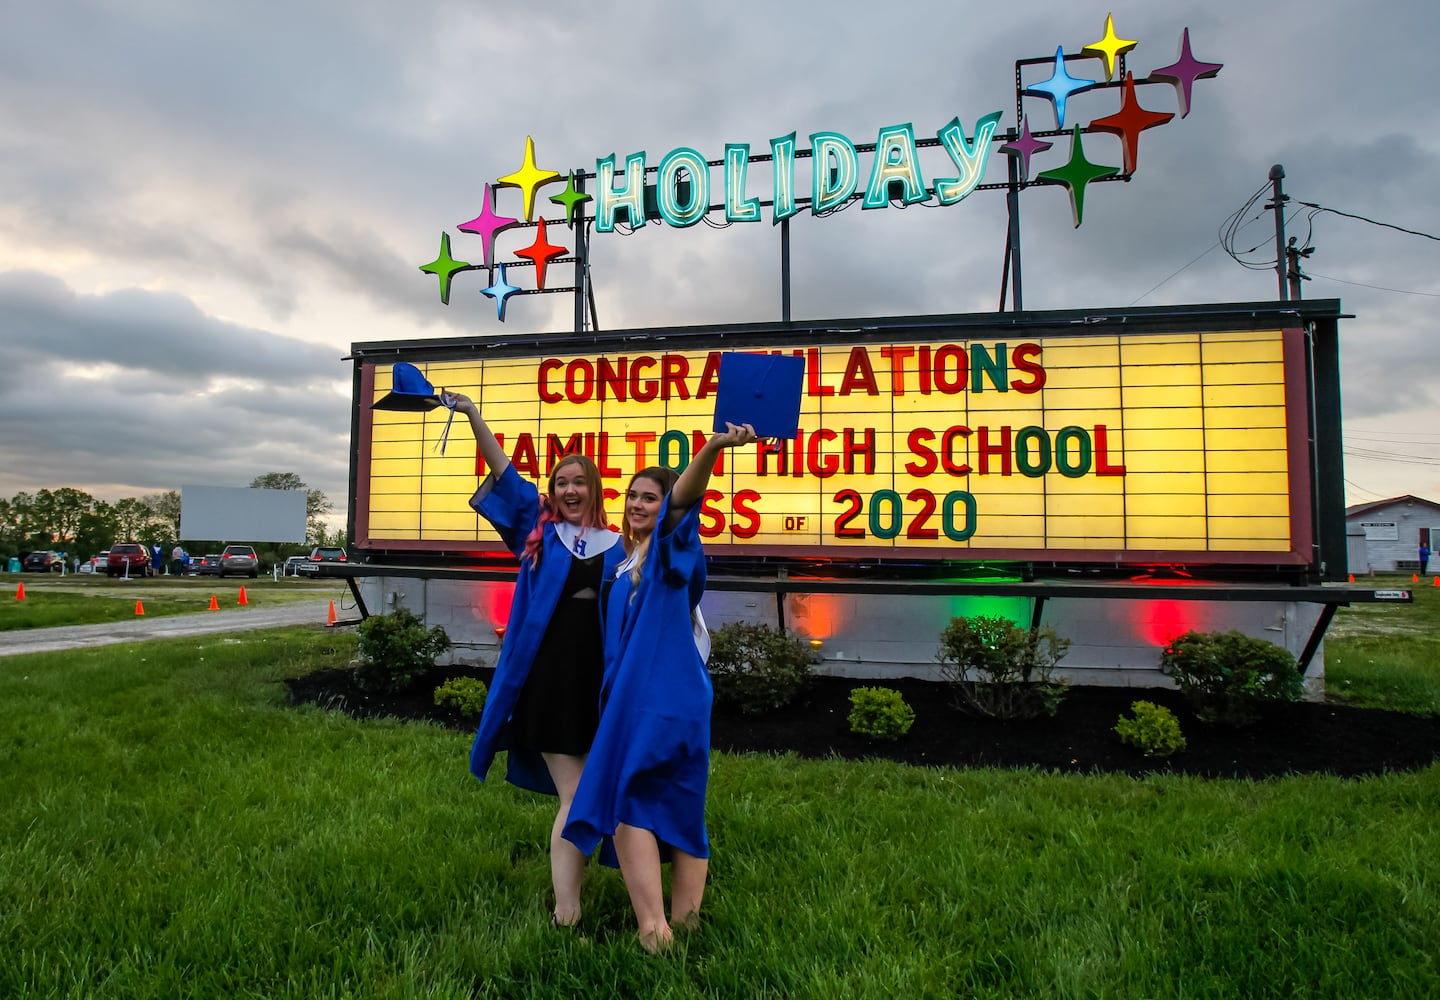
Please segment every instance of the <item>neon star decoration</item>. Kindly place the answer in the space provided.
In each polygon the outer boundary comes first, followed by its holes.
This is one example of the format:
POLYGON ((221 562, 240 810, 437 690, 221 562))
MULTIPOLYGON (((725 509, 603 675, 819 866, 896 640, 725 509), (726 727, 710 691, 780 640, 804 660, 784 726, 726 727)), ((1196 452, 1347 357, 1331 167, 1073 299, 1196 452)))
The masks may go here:
POLYGON ((1048 98, 1054 106, 1057 122, 1056 129, 1063 129, 1065 124, 1066 104, 1069 97, 1077 93, 1082 92, 1095 86, 1096 81, 1071 77, 1066 70, 1063 46, 1057 46, 1054 72, 1048 80, 1025 89, 1023 93, 1048 98))
POLYGON ((492 268, 494 264, 494 239, 497 234, 520 224, 518 219, 496 215, 492 208, 493 192, 491 185, 485 184, 483 189, 481 214, 473 219, 456 226, 460 231, 481 235, 483 255, 486 268, 492 268))
POLYGON ((1151 81, 1168 82, 1175 86, 1181 119, 1187 116, 1190 108, 1193 84, 1195 80, 1216 77, 1224 64, 1200 62, 1193 57, 1191 52, 1188 27, 1183 30, 1179 60, 1174 64, 1154 70, 1147 79, 1151 81))
POLYGON ((536 190, 541 187, 558 181, 561 175, 557 172, 540 170, 535 166, 533 137, 527 136, 524 161, 520 169, 513 173, 498 177, 494 183, 498 186, 515 187, 521 189, 523 201, 523 217, 526 222, 533 221, 533 210, 536 190))
POLYGON ((572 171, 568 177, 566 189, 558 195, 549 196, 549 200, 564 207, 566 226, 573 226, 575 213, 579 205, 591 199, 591 195, 582 192, 577 189, 576 182, 577 171, 572 171))
POLYGON ((454 259, 451 255, 450 243, 448 233, 442 233, 439 254, 435 260, 418 268, 422 271, 436 275, 439 280, 440 297, 442 304, 448 304, 452 278, 454 274, 465 271, 478 269, 478 267, 468 262, 454 259))
POLYGON ((481 290, 481 294, 496 300, 498 320, 505 322, 507 299, 512 295, 520 291, 520 287, 508 284, 505 274, 505 264, 498 264, 499 280, 490 286, 481 290))
MULTIPOLYGON (((595 233, 612 232, 623 208, 633 231, 644 227, 647 198, 653 192, 660 218, 675 228, 687 228, 723 207, 726 222, 761 222, 765 181, 769 179, 772 226, 802 211, 796 188, 797 157, 811 156, 810 214, 819 219, 862 197, 864 208, 887 208, 896 183, 902 184, 901 201, 951 205, 979 187, 1015 189, 1039 185, 1066 187, 1075 228, 1082 224, 1086 189, 1092 181, 1127 179, 1138 170, 1138 144, 1143 131, 1188 116, 1195 81, 1215 77, 1224 66, 1195 59, 1187 27, 1181 33, 1178 60, 1141 78, 1124 67, 1139 42, 1116 35, 1113 14, 1107 14, 1103 36, 1067 58, 1074 60, 1099 59, 1105 76, 1093 80, 1070 75, 1064 44, 1052 56, 1021 60, 1028 67, 1053 66, 1049 79, 1026 86, 1016 77, 1017 101, 1025 97, 1048 99, 1055 115, 1055 131, 1039 130, 1042 138, 1071 134, 1069 159, 1059 167, 1034 173, 1034 159, 1059 143, 1037 137, 1023 106, 1017 108, 1021 123, 1015 138, 1001 139, 994 135, 1004 114, 998 110, 977 118, 972 141, 957 117, 936 133, 959 175, 927 184, 921 176, 919 149, 912 124, 883 126, 873 144, 860 145, 839 132, 811 131, 809 151, 797 150, 796 131, 770 140, 768 154, 751 155, 749 143, 726 143, 723 161, 707 158, 697 149, 678 146, 654 164, 643 150, 624 155, 623 177, 616 154, 594 160, 595 170, 549 171, 536 166, 534 137, 527 135, 521 168, 483 186, 482 213, 457 227, 463 233, 479 235, 490 285, 480 291, 495 302, 499 321, 505 321, 508 298, 516 295, 584 289, 546 288, 547 267, 569 251, 548 241, 547 220, 537 214, 538 191, 553 183, 565 189, 546 200, 564 210, 564 224, 575 230, 575 240, 586 239, 587 214, 592 212, 595 233), (502 262, 496 279, 499 234, 520 226, 538 229, 531 243, 513 254, 535 268, 536 287, 523 289, 508 282, 502 262), (1122 166, 1097 165, 1086 157, 1083 135, 1097 132, 1114 134, 1120 141, 1122 166), (1077 93, 1118 91, 1118 111, 1083 121, 1070 101, 1077 93), (1178 112, 1155 111, 1140 105, 1137 88, 1152 84, 1172 84, 1177 94, 1178 112), (1016 182, 981 185, 994 144, 1010 158, 1016 182), (499 188, 518 189, 524 212, 518 219, 496 214, 499 188), (711 205, 710 188, 717 170, 723 171, 723 206, 711 205), (682 202, 677 182, 682 176, 692 183, 682 202), (648 174, 656 174, 654 186, 644 183, 648 174), (868 152, 872 157, 867 169, 861 159, 868 152)), ((483 266, 453 257, 448 234, 443 232, 438 256, 418 269, 438 278, 441 301, 447 305, 454 275, 483 266)))
POLYGON ((1028 180, 1031 155, 1035 153, 1044 151, 1053 147, 1053 143, 1035 139, 1030 132, 1028 121, 1028 114, 1022 120, 1022 128, 1020 136, 1016 139, 1001 146, 999 152, 1012 156, 1018 156, 1020 160, 1020 180, 1028 180))
POLYGON ((1115 134, 1121 138, 1123 153, 1123 173, 1132 174, 1137 169, 1139 136, 1143 130, 1164 124, 1175 118, 1173 113, 1148 111, 1140 106, 1136 97, 1133 73, 1127 71, 1123 83, 1123 97, 1120 112, 1091 121, 1090 128, 1115 134))
POLYGON ((1112 14, 1107 14, 1104 37, 1082 48, 1082 55, 1092 56, 1102 59, 1105 65, 1105 78, 1107 82, 1114 79, 1118 57, 1134 49, 1138 42, 1134 40, 1122 39, 1115 36, 1112 14))
POLYGON ((1084 153, 1080 125, 1075 125, 1072 132, 1072 146, 1070 159, 1063 167, 1041 172, 1036 179, 1057 181, 1069 189, 1074 225, 1077 229, 1083 220, 1084 195, 1086 185, 1093 180, 1117 174, 1120 168, 1094 164, 1087 160, 1084 153))
POLYGON ((546 239, 546 220, 542 217, 539 221, 537 235, 534 242, 527 248, 516 251, 516 255, 528 258, 534 263, 536 270, 536 289, 544 289, 545 274, 547 265, 550 260, 565 253, 567 248, 549 244, 546 239))

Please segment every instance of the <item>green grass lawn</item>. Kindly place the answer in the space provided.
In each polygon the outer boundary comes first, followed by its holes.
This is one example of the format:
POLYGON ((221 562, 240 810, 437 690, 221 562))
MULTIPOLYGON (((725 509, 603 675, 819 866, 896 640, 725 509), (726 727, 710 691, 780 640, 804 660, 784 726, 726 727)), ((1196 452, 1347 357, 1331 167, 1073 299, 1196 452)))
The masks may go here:
MULTIPOLYGON (((559 931, 548 925, 548 800, 468 776, 469 736, 426 725, 365 721, 285 702, 282 678, 350 661, 355 637, 315 627, 4 658, 0 670, 0 997, 903 997, 1426 997, 1440 995, 1440 767, 1355 781, 1311 776, 1253 782, 944 769, 715 754, 708 813, 715 852, 703 923, 664 958, 647 957, 635 942, 627 897, 617 872, 592 869, 579 930, 559 931)), ((1421 635, 1391 636, 1351 677, 1383 675, 1421 635)))

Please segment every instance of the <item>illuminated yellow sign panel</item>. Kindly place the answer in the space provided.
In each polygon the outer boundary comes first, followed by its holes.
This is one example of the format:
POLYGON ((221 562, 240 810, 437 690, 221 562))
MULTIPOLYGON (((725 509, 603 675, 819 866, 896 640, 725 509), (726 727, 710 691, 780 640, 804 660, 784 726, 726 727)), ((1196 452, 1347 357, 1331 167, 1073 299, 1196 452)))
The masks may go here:
MULTIPOLYGON (((702 527, 710 554, 1070 561, 1303 562, 1308 549, 1308 477, 1304 454, 1303 375, 1295 332, 1262 331, 830 345, 782 344, 763 348, 807 359, 800 431, 794 440, 761 443, 726 455, 703 506, 702 527)), ((596 460, 605 481, 612 518, 632 474, 650 464, 682 468, 710 431, 720 351, 634 352, 419 363, 430 382, 473 397, 521 473, 541 484, 560 455, 579 450, 596 460)), ((498 546, 497 537, 467 504, 484 472, 467 431, 459 428, 444 456, 435 450, 447 413, 416 414, 369 409, 389 388, 390 367, 363 365, 356 544, 371 548, 482 550, 498 546)))

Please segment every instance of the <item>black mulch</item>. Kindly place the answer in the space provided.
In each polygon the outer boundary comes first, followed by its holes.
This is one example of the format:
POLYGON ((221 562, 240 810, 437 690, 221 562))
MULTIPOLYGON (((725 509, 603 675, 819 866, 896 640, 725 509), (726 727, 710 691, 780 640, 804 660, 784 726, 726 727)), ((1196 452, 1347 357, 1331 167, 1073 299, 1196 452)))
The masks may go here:
MULTIPOLYGON (((1000 721, 969 716, 953 708, 945 685, 913 679, 879 681, 821 677, 792 705, 768 715, 748 716, 718 708, 712 718, 712 746, 729 752, 795 753, 803 757, 884 758, 917 765, 1029 767, 1066 772, 1169 773, 1219 777, 1263 777, 1293 773, 1323 773, 1354 776, 1423 768, 1440 757, 1440 718, 1315 702, 1266 705, 1258 722, 1238 730, 1198 722, 1182 696, 1172 690, 1071 687, 1056 716, 1026 721, 1000 721), (858 685, 897 688, 917 715, 910 733, 894 744, 879 743, 848 732, 849 692, 858 685), (1112 728, 1137 698, 1163 705, 1175 712, 1188 743, 1187 749, 1165 759, 1150 759, 1120 743, 1112 728)), ((383 696, 357 691, 347 669, 322 670, 288 682, 291 704, 313 703, 363 718, 386 716, 432 722, 463 731, 473 731, 477 720, 435 707, 432 689, 454 675, 476 676, 489 683, 490 669, 436 668, 409 694, 383 696)))

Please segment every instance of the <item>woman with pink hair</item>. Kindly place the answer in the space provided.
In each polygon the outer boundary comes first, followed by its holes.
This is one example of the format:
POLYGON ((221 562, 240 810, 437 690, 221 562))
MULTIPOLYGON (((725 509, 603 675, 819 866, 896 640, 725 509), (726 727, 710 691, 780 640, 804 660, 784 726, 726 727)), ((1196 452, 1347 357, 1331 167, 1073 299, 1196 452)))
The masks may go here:
POLYGON ((619 534, 607 528, 600 475, 593 461, 579 453, 563 456, 549 472, 548 492, 542 497, 534 484, 520 476, 472 400, 450 392, 445 401, 467 416, 489 473, 469 502, 521 561, 500 655, 470 756, 471 772, 483 781, 497 751, 508 751, 507 780, 519 787, 559 797, 559 807, 551 830, 550 851, 555 924, 569 927, 580 919, 580 889, 587 856, 561 836, 598 724, 603 658, 598 598, 601 583, 625 557, 619 534))

